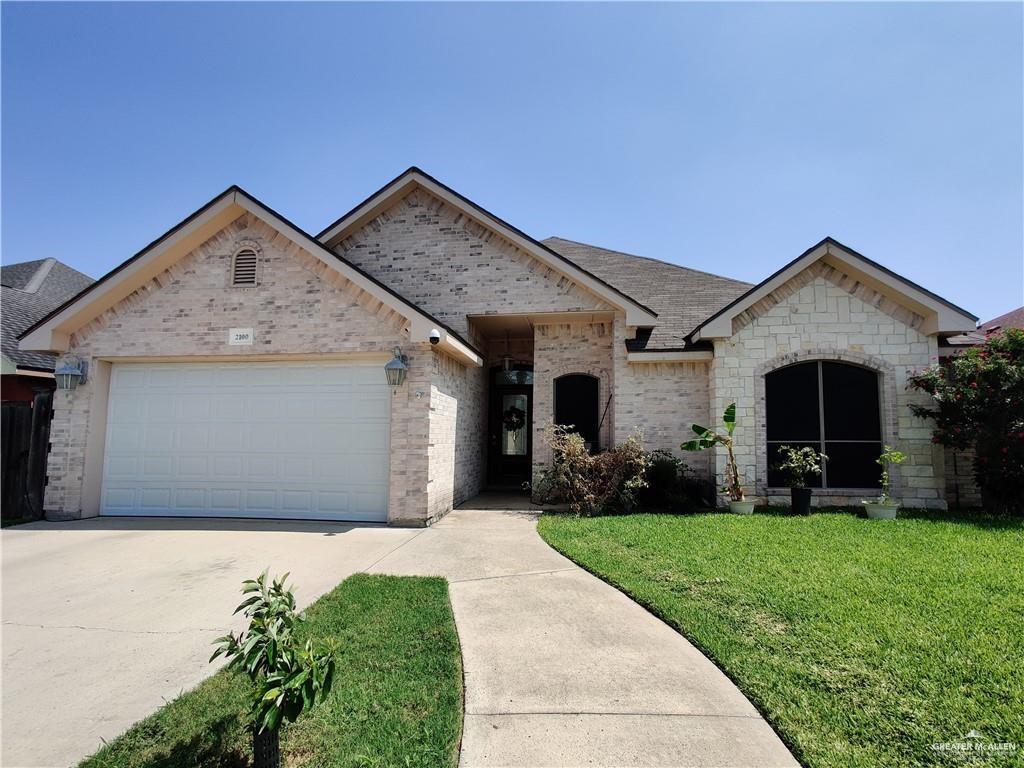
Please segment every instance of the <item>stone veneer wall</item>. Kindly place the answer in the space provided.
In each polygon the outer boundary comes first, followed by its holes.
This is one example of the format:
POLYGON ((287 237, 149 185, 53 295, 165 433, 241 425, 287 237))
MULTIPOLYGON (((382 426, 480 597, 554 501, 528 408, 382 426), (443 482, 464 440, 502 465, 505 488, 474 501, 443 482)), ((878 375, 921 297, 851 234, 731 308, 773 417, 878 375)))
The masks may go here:
POLYGON ((334 250, 468 338, 470 332, 467 315, 539 312, 608 310, 608 306, 588 291, 423 190, 416 190, 341 242, 334 250))
POLYGON ((612 422, 614 410, 606 407, 614 385, 614 372, 612 350, 614 336, 612 323, 580 323, 535 325, 534 347, 533 426, 533 476, 536 481, 539 471, 550 463, 550 450, 545 434, 545 428, 553 423, 554 410, 554 379, 567 374, 580 373, 596 376, 599 380, 599 420, 604 414, 604 420, 600 432, 601 448, 607 447, 614 434, 612 422))
POLYGON ((404 319, 256 218, 245 214, 171 267, 72 336, 70 351, 90 361, 90 381, 73 391, 60 390, 56 397, 45 504, 48 517, 81 517, 87 441, 94 446, 94 416, 107 406, 100 357, 151 356, 231 356, 291 354, 389 353, 393 346, 401 346, 411 360, 407 383, 393 395, 391 417, 391 461, 389 512, 391 521, 423 524, 427 507, 429 397, 415 398, 415 391, 431 391, 433 350, 429 344, 408 345, 404 319), (242 243, 258 249, 260 285, 253 287, 230 286, 230 258, 242 243), (249 347, 229 346, 226 339, 229 327, 254 327, 255 344, 249 347))
MULTIPOLYGON (((736 456, 745 485, 763 499, 766 493, 764 375, 774 369, 797 361, 821 359, 845 361, 873 368, 881 375, 882 439, 908 454, 908 461, 894 473, 894 496, 907 506, 945 507, 942 451, 931 443, 930 425, 912 415, 908 406, 922 396, 905 388, 908 373, 937 360, 937 341, 917 330, 922 318, 905 312, 887 312, 887 299, 820 262, 804 271, 774 293, 774 303, 766 300, 729 339, 715 340, 715 358, 711 366, 711 421, 718 425, 722 411, 730 402, 737 402, 736 456)), ((816 504, 858 504, 865 494, 815 491, 816 504)), ((724 476, 725 452, 717 452, 715 462, 718 480, 724 476)))
POLYGON ((485 476, 486 403, 485 368, 467 367, 442 354, 434 352, 430 393, 429 470, 427 520, 432 521, 444 515, 455 506, 477 494, 484 486, 485 476))

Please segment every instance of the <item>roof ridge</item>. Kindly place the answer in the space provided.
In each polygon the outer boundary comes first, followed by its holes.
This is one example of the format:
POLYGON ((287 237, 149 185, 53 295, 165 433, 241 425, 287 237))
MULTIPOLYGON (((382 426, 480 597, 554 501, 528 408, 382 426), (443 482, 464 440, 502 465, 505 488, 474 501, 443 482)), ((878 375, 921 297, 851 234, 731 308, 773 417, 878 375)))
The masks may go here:
POLYGON ((552 236, 541 241, 558 240, 589 248, 593 248, 615 254, 648 261, 686 271, 748 286, 753 284, 745 281, 670 262, 664 260, 609 248, 558 236, 552 236))

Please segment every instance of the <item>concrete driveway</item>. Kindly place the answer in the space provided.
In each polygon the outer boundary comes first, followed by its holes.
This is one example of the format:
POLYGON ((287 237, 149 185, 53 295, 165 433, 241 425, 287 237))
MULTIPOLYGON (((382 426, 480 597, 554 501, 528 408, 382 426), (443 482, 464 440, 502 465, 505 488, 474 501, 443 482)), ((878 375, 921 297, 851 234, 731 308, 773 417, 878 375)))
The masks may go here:
POLYGON ((420 531, 324 523, 307 523, 104 518, 66 523, 34 523, 0 531, 2 551, 2 634, 2 686, 0 705, 3 733, 0 762, 5 768, 72 765, 98 747, 214 671, 208 663, 212 639, 243 623, 230 615, 240 600, 239 583, 268 567, 275 573, 291 571, 299 602, 304 606, 353 573, 367 569, 420 531))

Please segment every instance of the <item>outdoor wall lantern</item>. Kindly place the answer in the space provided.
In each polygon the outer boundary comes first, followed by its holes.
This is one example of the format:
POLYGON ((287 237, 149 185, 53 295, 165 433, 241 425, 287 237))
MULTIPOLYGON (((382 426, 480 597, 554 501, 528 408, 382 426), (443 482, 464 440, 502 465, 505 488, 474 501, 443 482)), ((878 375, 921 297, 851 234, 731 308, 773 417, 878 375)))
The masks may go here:
POLYGON ((83 360, 72 358, 65 358, 54 372, 57 388, 65 390, 72 390, 76 389, 78 385, 86 380, 87 365, 83 360))
POLYGON ((404 382, 408 369, 408 358, 401 351, 400 347, 395 347, 393 351, 394 355, 393 359, 384 366, 388 384, 392 387, 397 388, 404 382))

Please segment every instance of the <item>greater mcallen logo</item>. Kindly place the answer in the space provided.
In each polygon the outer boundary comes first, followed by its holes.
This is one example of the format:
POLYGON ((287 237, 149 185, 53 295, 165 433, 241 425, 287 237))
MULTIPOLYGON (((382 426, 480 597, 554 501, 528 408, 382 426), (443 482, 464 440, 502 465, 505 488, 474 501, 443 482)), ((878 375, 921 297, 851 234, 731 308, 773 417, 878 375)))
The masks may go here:
POLYGON ((1018 746, 1015 742, 997 742, 987 741, 984 735, 976 729, 972 729, 959 741, 933 743, 930 748, 936 752, 959 755, 964 757, 979 756, 992 756, 1003 755, 1008 756, 1017 752, 1018 746))

